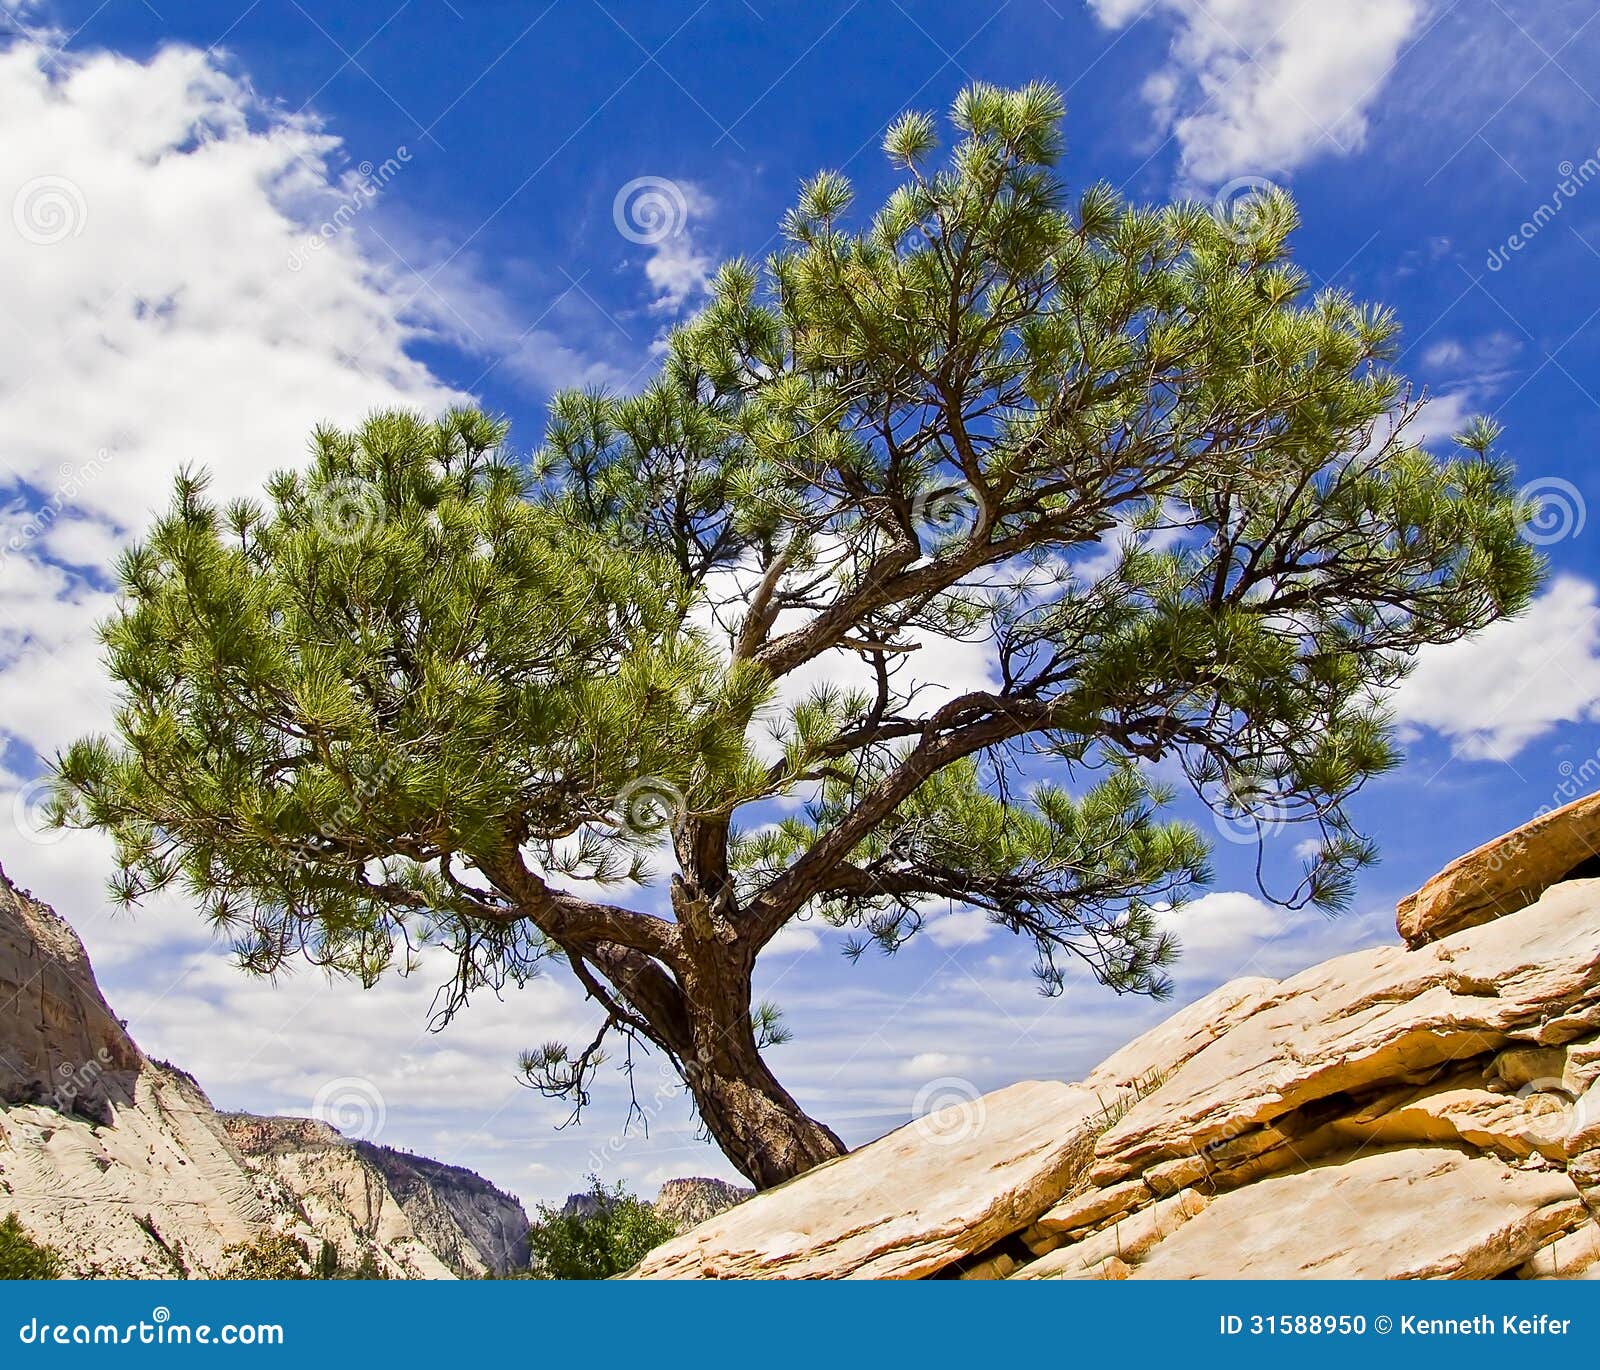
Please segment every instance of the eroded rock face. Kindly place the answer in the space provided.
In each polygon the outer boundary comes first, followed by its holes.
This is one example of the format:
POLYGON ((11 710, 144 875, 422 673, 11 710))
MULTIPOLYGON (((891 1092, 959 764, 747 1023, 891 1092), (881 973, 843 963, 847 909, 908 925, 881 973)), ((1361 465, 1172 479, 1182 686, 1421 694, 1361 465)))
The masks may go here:
POLYGON ((664 1181, 652 1205, 657 1213, 673 1222, 681 1233, 747 1200, 755 1192, 719 1179, 705 1177, 686 1177, 664 1181))
POLYGON ((654 1250, 629 1276, 640 1278, 914 1278, 931 1274, 982 1251, 1031 1223, 1062 1191, 1081 1164, 1081 1124, 1101 1107, 1091 1089, 1051 1082, 1025 1082, 997 1092, 968 1107, 935 1114, 735 1207, 654 1250))
POLYGON ((1397 927, 1407 944, 1415 947, 1457 931, 1482 924, 1531 904, 1550 886, 1578 874, 1600 875, 1600 798, 1600 794, 1585 797, 1554 810, 1459 857, 1414 894, 1401 901, 1397 909, 1397 927))
POLYGON ((1290 1173, 1274 1176, 1218 1196, 1193 1221, 1176 1230, 1129 1273, 1136 1278, 1195 1279, 1216 1277, 1220 1271, 1244 1279, 1305 1279, 1487 1278, 1521 1266, 1548 1242, 1582 1224, 1588 1215, 1570 1178, 1558 1171, 1524 1171, 1488 1155, 1470 1155, 1444 1147, 1417 1147, 1339 1157, 1290 1173))
POLYGON ((236 1260, 228 1251, 272 1231, 289 1233, 315 1252, 330 1240, 351 1267, 368 1257, 393 1278, 452 1278, 525 1263, 526 1222, 519 1205, 475 1175, 380 1148, 363 1151, 323 1124, 309 1120, 220 1117, 192 1077, 142 1054, 100 995, 81 942, 49 908, 11 886, 0 872, 0 1215, 15 1212, 25 1229, 60 1252, 66 1273, 79 1277, 202 1278, 223 1274, 236 1260))
POLYGON ((103 1117, 114 1102, 126 1104, 130 1100, 134 1076, 144 1067, 144 1059, 99 993, 82 944, 70 928, 41 903, 11 885, 0 868, 0 1046, 0 1104, 41 1102, 84 1117, 103 1117))
POLYGON ((634 1274, 645 1277, 742 1276, 1040 1278, 1380 1278, 1577 1277, 1600 1267, 1600 878, 1556 881, 1516 911, 1409 948, 1398 945, 1345 955, 1280 982, 1252 978, 1221 987, 1116 1053, 1079 1085, 1021 1084, 978 1101, 978 1124, 958 1147, 939 1140, 939 1128, 915 1123, 697 1228, 652 1254, 634 1274))
POLYGON ((421 1240, 459 1276, 503 1275, 527 1267, 529 1260, 529 1219, 520 1201, 471 1170, 368 1142, 358 1142, 357 1147, 363 1159, 380 1172, 421 1240))

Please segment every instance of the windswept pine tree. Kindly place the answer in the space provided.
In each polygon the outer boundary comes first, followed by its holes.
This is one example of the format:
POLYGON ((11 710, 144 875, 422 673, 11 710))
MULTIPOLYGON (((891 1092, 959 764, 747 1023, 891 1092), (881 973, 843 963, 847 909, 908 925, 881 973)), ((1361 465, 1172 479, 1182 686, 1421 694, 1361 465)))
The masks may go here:
POLYGON ((172 508, 121 562, 123 602, 104 635, 121 702, 114 738, 85 739, 59 758, 58 818, 114 835, 126 902, 173 885, 194 897, 254 972, 300 957, 371 984, 429 942, 453 951, 458 968, 444 1011, 556 957, 598 1006, 594 1040, 528 1052, 529 1079, 582 1105, 609 1034, 661 1052, 680 1073, 711 1136, 757 1186, 771 1186, 841 1152, 840 1138, 797 1106, 761 1054, 783 1028, 751 995, 757 957, 792 920, 811 914, 853 931, 851 949, 903 946, 934 902, 974 906, 1016 937, 1049 990, 1076 964, 1122 992, 1162 993, 1175 948, 1158 915, 1207 879, 1207 849, 1195 827, 1163 818, 1158 762, 1221 813, 1301 822, 1318 841, 1293 902, 1339 907, 1372 849, 1345 815, 1348 798, 1398 759, 1382 702, 1419 646, 1457 639, 1527 604, 1540 570, 1493 426, 1477 422, 1444 460, 1407 437, 1418 404, 1392 367, 1396 320, 1333 289, 1313 294, 1288 253, 1295 208, 1274 192, 1221 219, 1204 205, 1133 206, 1101 184, 1070 194, 1060 174, 1062 105, 1053 89, 974 86, 954 103, 955 146, 941 156, 933 118, 906 115, 884 140, 904 182, 874 216, 855 216, 847 180, 827 172, 805 187, 771 259, 723 266, 706 310, 674 334, 658 376, 638 395, 563 394, 532 463, 515 459, 501 424, 476 412, 376 415, 355 432, 317 431, 311 467, 273 479, 264 502, 215 507, 199 474, 180 475, 172 508), (992 687, 957 693, 918 673, 919 647, 944 638, 988 652, 992 687), (642 913, 605 895, 668 873, 671 909, 642 913), (813 683, 848 658, 867 687, 813 683))

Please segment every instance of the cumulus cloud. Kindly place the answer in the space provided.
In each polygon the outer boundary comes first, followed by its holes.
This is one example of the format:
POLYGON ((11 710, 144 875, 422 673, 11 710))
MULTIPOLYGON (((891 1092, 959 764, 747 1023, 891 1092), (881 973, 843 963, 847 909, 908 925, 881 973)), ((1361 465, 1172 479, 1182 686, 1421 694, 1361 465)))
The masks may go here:
MULTIPOLYGON (((304 972, 277 984, 244 978, 178 894, 154 899, 132 916, 107 910, 110 844, 98 833, 39 832, 38 757, 109 723, 111 707, 94 627, 114 605, 110 570, 118 551, 166 501, 173 470, 186 463, 210 468, 220 498, 257 491, 269 471, 303 460, 307 433, 320 420, 352 424, 376 407, 435 409, 467 398, 407 352, 422 333, 494 353, 520 339, 512 365, 548 382, 552 366, 581 370, 581 358, 545 348, 515 326, 508 305, 458 264, 428 288, 369 243, 363 224, 378 208, 357 186, 388 178, 382 194, 397 194, 404 167, 348 169, 340 142, 311 118, 284 114, 207 54, 172 47, 143 62, 105 52, 65 58, 23 39, 0 52, 0 379, 0 735, 0 855, 10 876, 57 907, 82 935, 109 997, 146 1049, 192 1070, 225 1106, 308 1113, 325 1084, 344 1077, 368 1081, 389 1115, 383 1140, 475 1165, 511 1183, 524 1155, 496 1162, 495 1149, 544 1152, 565 1112, 515 1083, 516 1052, 543 1039, 592 1033, 593 1017, 576 987, 553 975, 502 1004, 485 994, 441 1036, 426 1033, 432 994, 447 972, 439 963, 369 993, 304 972)), ((625 1114, 626 1085, 607 1081, 600 1135, 563 1142, 560 1182, 583 1173, 586 1155, 625 1114)), ((692 1142, 688 1118, 674 1116, 657 1135, 692 1142)))
POLYGON ((902 1062, 897 1073, 904 1078, 916 1081, 930 1081, 943 1077, 965 1078, 981 1071, 989 1064, 983 1057, 965 1053, 922 1052, 902 1062))
POLYGON ((1226 978, 1247 972, 1251 957, 1289 925, 1290 912, 1244 891, 1215 891, 1162 915, 1164 925, 1177 936, 1183 952, 1179 970, 1186 980, 1218 976, 1226 978))
POLYGON ((976 909, 962 909, 930 917, 924 926, 923 933, 939 947, 948 948, 975 945, 988 939, 997 929, 986 912, 976 909))
POLYGON ((1148 79, 1142 90, 1161 132, 1178 140, 1183 174, 1192 181, 1209 187, 1237 175, 1288 172, 1319 155, 1348 153, 1362 146, 1367 130, 1366 111, 1380 92, 1406 40, 1419 28, 1427 9, 1424 0, 1351 0, 1344 4, 1278 4, 1271 0, 1088 0, 1100 22, 1119 29, 1157 11, 1175 26, 1167 64, 1148 79))
POLYGON ((823 940, 816 928, 805 923, 793 922, 781 928, 765 948, 763 954, 768 957, 790 957, 814 951, 823 946, 823 940))
POLYGON ((1421 651, 1417 667, 1394 695, 1397 721, 1414 729, 1427 728, 1447 738, 1463 758, 1512 760, 1526 745, 1565 722, 1591 721, 1600 716, 1600 616, 1595 585, 1584 579, 1566 573, 1556 577, 1522 617, 1498 622, 1471 638, 1421 651))
POLYGON ((50 57, 39 45, 19 41, 0 53, 0 211, 0 289, 7 302, 0 329, 0 423, 9 438, 0 483, 0 726, 15 745, 44 754, 107 717, 93 625, 109 608, 107 572, 118 548, 140 530, 181 464, 209 467, 223 498, 255 491, 270 470, 299 460, 310 426, 323 418, 352 422, 377 405, 437 407, 461 397, 405 352, 416 328, 398 307, 402 288, 364 257, 352 233, 305 252, 306 224, 343 192, 333 166, 339 145, 310 120, 264 111, 245 84, 196 51, 168 48, 144 64, 105 53, 70 60, 50 57))

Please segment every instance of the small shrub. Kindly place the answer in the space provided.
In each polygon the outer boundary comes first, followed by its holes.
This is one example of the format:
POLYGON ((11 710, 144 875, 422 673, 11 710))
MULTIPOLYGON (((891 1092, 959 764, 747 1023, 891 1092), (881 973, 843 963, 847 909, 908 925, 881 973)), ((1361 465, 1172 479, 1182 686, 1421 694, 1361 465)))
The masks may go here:
POLYGON ((380 1280, 388 1278, 374 1254, 368 1250, 355 1267, 344 1267, 336 1244, 324 1240, 314 1259, 305 1243, 287 1234, 268 1231, 251 1242, 231 1245, 223 1253, 231 1260, 220 1278, 247 1280, 380 1280))
POLYGON ((60 1274, 60 1257, 55 1249, 32 1238, 23 1228, 14 1212, 0 1221, 0 1280, 54 1279, 60 1274))
POLYGON ((579 1203, 560 1208, 539 1205, 537 1219, 530 1227, 531 1277, 543 1279, 605 1279, 630 1269, 655 1247, 675 1235, 675 1225, 645 1201, 627 1192, 621 1182, 609 1188, 592 1175, 590 1188, 579 1203))
POLYGON ((223 1255, 231 1260, 220 1278, 242 1280, 303 1280, 311 1278, 312 1259, 304 1243, 287 1234, 269 1231, 246 1243, 238 1243, 225 1248, 223 1255))

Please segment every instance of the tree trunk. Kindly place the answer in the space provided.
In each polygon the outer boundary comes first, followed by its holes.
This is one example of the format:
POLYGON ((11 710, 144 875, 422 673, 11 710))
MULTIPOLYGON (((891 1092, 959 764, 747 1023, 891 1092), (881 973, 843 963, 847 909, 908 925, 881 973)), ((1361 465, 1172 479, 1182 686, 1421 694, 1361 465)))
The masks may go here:
POLYGON ((758 1190, 768 1189, 793 1178, 816 1165, 845 1154, 847 1148, 832 1130, 809 1117, 777 1080, 760 1055, 746 1021, 746 1042, 733 1043, 725 1040, 687 1065, 686 1080, 699 1114, 714 1141, 758 1190))
POLYGON ((751 1018, 752 991, 750 962, 730 962, 725 947, 697 959, 684 993, 692 1049, 680 1054, 685 1081, 711 1138, 759 1191, 781 1184, 820 1163, 844 1155, 847 1149, 834 1132, 808 1116, 776 1078, 761 1055, 751 1018))

